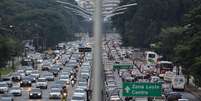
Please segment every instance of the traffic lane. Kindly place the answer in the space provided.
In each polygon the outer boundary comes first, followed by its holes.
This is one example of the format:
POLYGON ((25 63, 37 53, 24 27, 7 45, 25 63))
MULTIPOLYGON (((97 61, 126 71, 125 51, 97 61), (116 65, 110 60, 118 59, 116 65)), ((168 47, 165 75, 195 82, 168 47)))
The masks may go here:
MULTIPOLYGON (((36 88, 36 83, 32 83, 32 87, 22 87, 22 96, 16 97, 14 97, 14 100, 17 101, 48 101, 49 99, 49 95, 50 87, 55 84, 53 82, 57 80, 58 80, 58 77, 56 77, 55 76, 54 81, 48 81, 48 88, 46 89, 42 89, 42 99, 29 99, 29 92, 32 88, 36 88)), ((45 74, 47 71, 39 71, 41 76, 45 74)), ((18 83, 14 83, 14 85, 21 85, 18 83)), ((58 101, 60 101, 59 99, 58 101)))
MULTIPOLYGON (((53 82, 48 82, 48 88, 46 89, 42 89, 42 99, 29 99, 29 91, 31 91, 31 89, 36 87, 36 83, 34 83, 33 82, 32 87, 23 87, 22 90, 22 96, 18 97, 14 97, 14 101, 49 101, 49 94, 50 88, 53 84, 53 82)), ((58 101, 60 101, 59 99, 58 101)))
POLYGON ((179 92, 182 96, 182 98, 187 99, 189 99, 191 101, 200 101, 197 97, 192 94, 188 92, 179 92))

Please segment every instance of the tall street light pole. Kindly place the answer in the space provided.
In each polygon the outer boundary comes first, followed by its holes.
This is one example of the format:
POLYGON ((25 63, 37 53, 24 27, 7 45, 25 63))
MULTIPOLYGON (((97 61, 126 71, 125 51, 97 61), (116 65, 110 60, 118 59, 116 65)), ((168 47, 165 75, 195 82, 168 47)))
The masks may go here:
POLYGON ((102 76, 103 70, 101 59, 101 49, 102 51, 101 47, 102 35, 101 36, 102 32, 102 21, 103 23, 102 14, 102 0, 95 0, 95 4, 94 21, 94 33, 95 45, 93 57, 94 66, 92 67, 94 68, 93 71, 93 76, 94 74, 93 80, 93 84, 94 82, 92 92, 93 93, 92 96, 92 101, 103 101, 103 80, 102 76))

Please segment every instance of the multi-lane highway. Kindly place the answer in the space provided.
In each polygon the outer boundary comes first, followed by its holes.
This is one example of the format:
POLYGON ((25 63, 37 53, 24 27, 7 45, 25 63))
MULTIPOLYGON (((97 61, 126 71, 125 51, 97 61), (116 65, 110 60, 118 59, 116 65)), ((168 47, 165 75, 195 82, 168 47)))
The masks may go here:
MULTIPOLYGON (((65 101, 69 100, 74 101, 81 100, 85 101, 88 99, 87 92, 89 88, 89 84, 91 77, 91 66, 92 56, 91 52, 82 53, 84 52, 79 52, 78 48, 81 41, 71 42, 62 44, 58 49, 48 52, 40 53, 32 51, 28 52, 26 57, 23 57, 23 61, 21 65, 17 67, 16 71, 8 75, 2 76, 0 83, 1 99, 0 101, 8 101, 12 100, 17 101, 52 101, 50 100, 59 101, 63 100, 65 101), (8 82, 13 86, 8 87, 8 82), (39 91, 35 91, 35 89, 38 90, 39 91)), ((82 41, 82 45, 86 43, 82 41)))
MULTIPOLYGON (((28 52, 27 56, 23 58, 24 60, 20 66, 16 69, 16 71, 8 75, 1 77, 0 85, 1 99, 0 101, 10 101, 6 99, 17 101, 60 101, 63 99, 67 101, 86 101, 91 99, 90 90, 92 90, 90 86, 94 84, 92 80, 93 75, 92 56, 92 52, 79 52, 80 44, 84 44, 89 45, 92 39, 88 38, 87 40, 77 41, 59 44, 57 49, 46 52, 40 53, 32 51, 28 52), (38 88, 36 92, 32 92, 37 88, 38 88), (42 94, 39 94, 41 90, 42 94)), ((173 90, 171 86, 167 86, 172 84, 171 82, 167 82, 162 78, 159 77, 157 73, 155 74, 144 72, 147 65, 145 61, 144 51, 143 51, 129 47, 121 47, 121 42, 117 35, 112 35, 107 37, 108 39, 104 41, 102 46, 103 50, 102 52, 102 56, 104 67, 104 77, 101 78, 104 79, 104 96, 106 101, 148 101, 148 99, 152 99, 154 97, 143 96, 145 97, 127 97, 122 95, 123 90, 122 86, 123 82, 151 82, 153 83, 152 77, 159 78, 161 80, 153 82, 163 82, 167 87, 162 89, 161 96, 154 99, 160 101, 169 101, 171 93, 177 94, 178 99, 187 99, 187 101, 200 101, 194 95, 188 92, 180 90, 173 90), (121 64, 132 65, 134 68, 124 69, 114 69, 112 65, 121 64)))
MULTIPOLYGON (((149 101, 147 100, 152 98, 150 97, 145 96, 143 97, 128 97, 122 96, 122 86, 123 82, 148 82, 153 83, 151 80, 152 75, 148 78, 141 78, 143 79, 134 80, 132 79, 136 78, 136 75, 144 75, 142 76, 146 77, 147 73, 143 72, 142 72, 144 68, 147 64, 145 61, 144 51, 140 51, 139 49, 135 49, 126 47, 121 47, 120 44, 121 44, 119 39, 114 37, 109 38, 105 45, 103 45, 104 49, 103 56, 103 60, 105 72, 105 86, 106 90, 105 94, 108 94, 107 99, 109 99, 113 101, 121 101, 119 100, 128 101, 135 101, 133 100, 140 101, 149 101), (124 69, 114 70, 113 65, 116 64, 132 64, 138 68, 128 69, 124 69), (125 53, 129 53, 129 56, 124 55, 124 51, 125 53), (109 91, 107 91, 107 89, 112 89, 109 91), (134 75, 135 75, 135 76, 131 76, 134 75), (124 79, 125 81, 122 80, 124 79)), ((172 84, 172 82, 168 82, 159 77, 157 78, 160 78, 160 82, 163 81, 163 84, 161 85, 170 85, 168 89, 170 90, 168 92, 164 92, 164 89, 167 89, 162 87, 162 96, 160 97, 156 97, 155 100, 160 101, 173 101, 168 94, 173 93, 177 94, 180 97, 176 98, 176 100, 180 99, 181 100, 182 99, 186 101, 199 101, 199 99, 197 97, 190 93, 184 90, 173 90, 171 86, 172 84)), ((152 76, 158 76, 158 74, 156 74, 152 76)))

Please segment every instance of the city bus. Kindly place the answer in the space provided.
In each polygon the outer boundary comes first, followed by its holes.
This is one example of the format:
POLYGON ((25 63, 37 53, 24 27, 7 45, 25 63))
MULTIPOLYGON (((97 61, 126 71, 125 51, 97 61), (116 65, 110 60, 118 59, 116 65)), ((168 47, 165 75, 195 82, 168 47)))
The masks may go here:
POLYGON ((172 62, 168 61, 159 61, 156 66, 158 72, 160 77, 164 77, 164 76, 167 71, 172 72, 174 67, 172 62))
POLYGON ((157 53, 152 51, 146 51, 145 54, 147 64, 156 64, 158 59, 159 58, 157 53))

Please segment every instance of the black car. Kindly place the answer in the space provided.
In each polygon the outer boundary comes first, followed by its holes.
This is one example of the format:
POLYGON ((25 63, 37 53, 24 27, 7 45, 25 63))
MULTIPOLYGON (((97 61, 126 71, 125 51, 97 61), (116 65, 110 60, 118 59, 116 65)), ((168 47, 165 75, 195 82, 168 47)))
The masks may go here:
POLYGON ((38 88, 33 88, 29 93, 29 98, 32 99, 39 99, 37 98, 41 99, 42 97, 42 90, 38 88))
POLYGON ((55 77, 58 75, 58 74, 60 70, 57 68, 51 68, 50 70, 51 74, 52 72, 55 77))
POLYGON ((50 68, 50 66, 48 65, 43 65, 42 67, 42 71, 48 71, 50 68))
POLYGON ((10 94, 5 94, 0 97, 0 101, 14 101, 13 96, 10 94))
POLYGON ((23 80, 20 82, 20 87, 31 87, 32 85, 32 79, 29 77, 25 77, 21 79, 23 80))
POLYGON ((166 95, 167 101, 177 101, 177 100, 182 98, 182 95, 180 93, 176 92, 171 92, 166 95))
POLYGON ((17 82, 21 81, 22 78, 21 78, 20 74, 16 73, 17 74, 13 74, 11 79, 12 79, 13 82, 17 82))
POLYGON ((30 78, 32 83, 35 83, 36 81, 36 77, 32 75, 27 76, 30 78))

